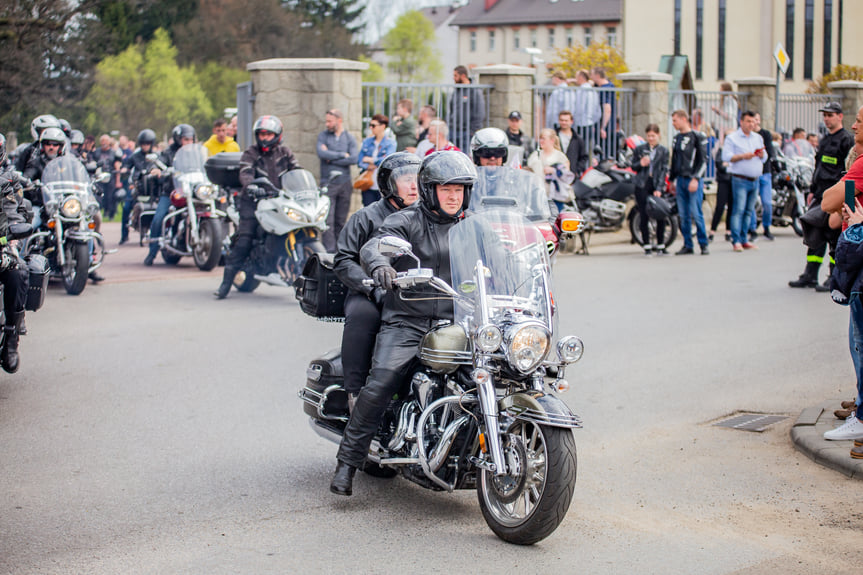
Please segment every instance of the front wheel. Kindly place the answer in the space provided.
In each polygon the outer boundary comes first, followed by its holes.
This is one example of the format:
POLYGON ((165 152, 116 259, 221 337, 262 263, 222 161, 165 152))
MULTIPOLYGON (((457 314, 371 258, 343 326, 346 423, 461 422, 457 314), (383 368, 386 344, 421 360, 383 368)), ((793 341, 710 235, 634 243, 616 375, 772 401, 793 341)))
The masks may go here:
POLYGON ((502 437, 508 475, 497 476, 486 470, 480 471, 477 487, 480 508, 489 527, 501 539, 514 544, 531 545, 550 535, 563 520, 570 506, 576 481, 577 462, 575 441, 571 429, 551 427, 517 419, 502 437))
POLYGON ((217 266, 221 257, 221 244, 222 232, 221 223, 215 219, 202 219, 200 222, 199 237, 199 241, 193 250, 193 258, 196 265, 200 270, 205 271, 211 270, 217 266))
MULTIPOLYGON (((629 221, 631 235, 635 243, 641 246, 647 245, 656 245, 656 220, 650 219, 648 223, 648 229, 650 237, 646 241, 642 237, 640 225, 641 216, 640 212, 635 211, 634 215, 629 221)), ((666 219, 666 223, 664 237, 664 244, 667 248, 675 241, 678 233, 679 225, 676 217, 672 216, 666 219)))
POLYGON ((803 235, 803 231, 802 226, 800 222, 799 216, 795 213, 791 218, 791 226, 797 236, 802 237, 803 235))
POLYGON ((62 270, 62 276, 63 286, 69 295, 79 295, 84 289, 87 283, 89 266, 90 259, 88 245, 85 243, 76 243, 67 244, 65 249, 66 262, 62 270))

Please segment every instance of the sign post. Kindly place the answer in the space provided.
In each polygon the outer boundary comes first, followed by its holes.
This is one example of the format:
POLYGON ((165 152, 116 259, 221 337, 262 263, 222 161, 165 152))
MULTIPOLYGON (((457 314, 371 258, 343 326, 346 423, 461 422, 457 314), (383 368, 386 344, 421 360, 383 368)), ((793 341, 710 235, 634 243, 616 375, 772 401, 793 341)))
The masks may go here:
POLYGON ((783 77, 785 75, 790 64, 790 57, 785 50, 781 42, 777 44, 773 54, 777 65, 776 81, 775 100, 775 106, 774 127, 777 132, 780 132, 779 120, 780 90, 780 73, 783 77))

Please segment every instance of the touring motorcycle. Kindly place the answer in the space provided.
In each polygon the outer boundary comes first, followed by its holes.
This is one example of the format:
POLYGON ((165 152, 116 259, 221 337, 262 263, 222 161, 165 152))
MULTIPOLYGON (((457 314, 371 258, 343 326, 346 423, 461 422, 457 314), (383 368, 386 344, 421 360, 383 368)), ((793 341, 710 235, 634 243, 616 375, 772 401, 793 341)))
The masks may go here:
MULTIPOLYGON (((492 531, 507 542, 530 545, 548 536, 560 525, 572 500, 576 478, 576 448, 572 430, 583 426, 580 420, 556 394, 568 390, 565 368, 581 358, 584 344, 577 336, 567 336, 554 343, 556 306, 553 296, 548 251, 542 233, 525 217, 512 211, 494 210, 477 214, 452 227, 449 233, 452 285, 420 266, 408 243, 398 237, 385 237, 380 240, 381 253, 392 258, 405 257, 416 259, 418 267, 398 274, 394 284, 402 299, 437 297, 454 299, 454 321, 441 323, 425 335, 418 350, 418 364, 390 404, 369 451, 365 470, 375 475, 383 468, 393 469, 412 482, 433 490, 476 489, 482 514, 492 531)), ((339 350, 335 350, 309 363, 306 386, 298 393, 313 429, 326 439, 339 443, 349 417, 339 350)))
POLYGON ((48 258, 53 276, 61 279, 68 294, 79 295, 86 286, 89 274, 101 266, 106 253, 103 236, 95 230, 95 214, 100 210, 94 194, 94 185, 109 180, 110 174, 100 174, 92 182, 83 163, 72 155, 63 155, 51 160, 45 167, 39 184, 42 193, 45 216, 42 226, 29 237, 21 254, 26 259, 32 254, 42 254, 48 258))

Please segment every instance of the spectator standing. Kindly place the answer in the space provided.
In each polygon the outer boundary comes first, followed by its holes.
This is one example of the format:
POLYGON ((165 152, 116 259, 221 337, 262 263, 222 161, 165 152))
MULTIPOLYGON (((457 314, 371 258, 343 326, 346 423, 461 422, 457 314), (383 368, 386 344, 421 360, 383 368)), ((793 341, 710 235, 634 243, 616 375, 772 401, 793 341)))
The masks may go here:
POLYGON ((813 148, 815 150, 817 150, 819 145, 819 139, 817 134, 813 133, 807 133, 806 139, 810 144, 813 148))
POLYGON ((449 101, 448 120, 455 144, 462 149, 468 149, 471 137, 474 132, 482 128, 485 124, 485 103, 481 89, 470 86, 471 82, 468 76, 467 68, 460 65, 454 69, 453 76, 456 86, 449 101))
POLYGON ((525 146, 525 136, 521 129, 522 123, 522 115, 517 111, 512 111, 508 117, 508 126, 506 130, 509 145, 523 147, 525 146))
POLYGON ((711 110, 713 113, 714 127, 716 132, 722 133, 729 128, 733 130, 738 127, 739 104, 736 96, 733 92, 733 86, 728 82, 722 82, 720 85, 720 98, 719 105, 712 105, 711 110))
POLYGON ((88 159, 95 162, 102 172, 111 174, 111 178, 106 182, 99 184, 102 193, 101 204, 107 218, 112 220, 116 213, 116 191, 122 188, 122 183, 120 179, 123 155, 108 134, 102 134, 99 139, 100 147, 92 152, 88 159))
MULTIPOLYGON (((375 114, 369 124, 372 135, 364 139, 359 153, 358 166, 364 170, 376 170, 384 158, 395 151, 396 144, 394 140, 384 137, 389 123, 388 117, 382 114, 375 114)), ((363 206, 367 206, 379 200, 381 196, 376 177, 373 177, 374 182, 371 188, 362 192, 362 198, 363 206)))
POLYGON ((207 150, 209 156, 224 152, 241 152, 239 145, 234 141, 233 137, 229 136, 228 124, 225 119, 220 118, 214 121, 211 137, 202 144, 207 150))
POLYGON ((841 179, 845 158, 854 146, 854 138, 849 131, 843 128, 843 115, 841 105, 836 102, 830 102, 820 109, 828 133, 819 142, 815 158, 815 169, 809 194, 807 196, 807 212, 801 219, 804 231, 804 244, 808 246, 805 270, 797 279, 789 282, 789 287, 799 288, 812 287, 819 291, 829 291, 826 286, 819 285, 817 280, 820 267, 828 250, 831 257, 835 249, 835 243, 838 238, 838 231, 828 227, 826 217, 819 213, 823 192, 841 179), (806 218, 815 214, 817 218, 806 218))
POLYGON ((575 95, 575 106, 573 110, 575 129, 586 143, 596 140, 596 134, 591 134, 591 128, 598 124, 602 116, 602 112, 599 101, 599 95, 591 84, 588 72, 584 69, 577 71, 575 81, 576 86, 575 95))
POLYGON ((328 252, 334 253, 337 247, 337 239, 347 220, 353 189, 350 176, 350 167, 359 161, 359 147, 355 138, 344 129, 342 112, 337 109, 330 109, 325 116, 325 129, 318 136, 316 149, 320 162, 321 184, 328 183, 328 195, 330 199, 330 209, 327 220, 328 229, 323 235, 323 243, 328 252), (338 171, 342 174, 330 180, 332 171, 338 171))
POLYGON ((123 186, 124 194, 123 192, 121 219, 121 238, 119 243, 124 245, 128 240, 128 224, 134 201, 131 194, 131 186, 132 182, 129 181, 130 161, 134 151, 134 145, 127 136, 121 135, 118 139, 119 147, 123 155, 121 171, 121 179, 123 186))
POLYGON ((724 211, 726 214, 726 225, 725 240, 731 242, 731 217, 733 209, 733 198, 731 182, 731 173, 728 171, 729 163, 722 160, 722 154, 725 138, 734 131, 729 129, 724 133, 720 134, 719 140, 719 144, 714 151, 714 155, 716 168, 715 177, 717 185, 716 203, 711 224, 710 232, 708 236, 709 241, 713 241, 714 234, 717 230, 720 221, 724 211))
POLYGON ((233 115, 227 125, 226 135, 236 141, 237 131, 237 124, 238 120, 236 115, 233 115))
POLYGON ((559 128, 555 131, 559 140, 561 149, 567 157, 570 169, 576 177, 580 177, 587 167, 589 160, 589 156, 584 142, 577 132, 572 129, 573 125, 573 114, 567 110, 562 110, 558 117, 558 122, 559 128))
MULTIPOLYGON (((770 230, 772 222, 772 160, 776 155, 771 131, 761 128, 761 118, 760 113, 755 112, 756 131, 762 137, 766 154, 766 159, 763 164, 763 170, 758 183, 758 191, 762 205, 762 220, 763 234, 765 238, 771 241, 775 239, 770 230)), ((757 222, 754 214, 749 229, 750 241, 754 241, 757 236, 757 222)))
POLYGON ((396 151, 404 151, 415 152, 417 144, 417 121, 411 116, 413 104, 410 99, 403 99, 398 102, 396 109, 396 116, 394 117, 390 127, 393 133, 396 137, 396 151))
POLYGON ((461 151, 455 144, 448 139, 449 133, 448 128, 446 123, 440 120, 433 120, 429 126, 428 135, 428 140, 430 147, 425 151, 424 156, 429 155, 433 152, 440 151, 461 151))
POLYGON ((665 180, 667 172, 669 155, 667 149, 660 144, 660 130, 657 124, 649 124, 646 128, 646 142, 637 146, 633 151, 632 165, 636 172, 634 180, 636 202, 640 217, 640 228, 645 254, 649 256, 653 254, 669 255, 664 243, 664 236, 666 219, 656 219, 656 244, 650 244, 649 219, 647 209, 647 201, 649 194, 660 198, 665 189, 665 180))
POLYGON ((556 205, 559 211, 563 211, 565 203, 572 202, 570 185, 573 180, 568 158, 561 149, 557 135, 553 129, 546 128, 540 131, 539 148, 532 153, 527 162, 528 169, 536 174, 545 185, 548 196, 556 205))
POLYGON ((576 94, 575 90, 569 87, 567 83, 565 74, 560 71, 555 71, 551 78, 551 83, 554 87, 548 99, 546 110, 546 119, 545 128, 557 129, 557 122, 560 112, 566 110, 572 112, 576 109, 576 94))
POLYGON ((599 138, 604 154, 609 157, 615 157, 617 153, 617 136, 616 132, 618 124, 616 94, 613 84, 607 79, 605 68, 597 67, 591 71, 591 79, 597 88, 602 89, 597 93, 601 105, 602 115, 599 124, 599 138))
POLYGON ((802 128, 795 128, 792 134, 792 140, 784 146, 783 153, 788 157, 803 157, 814 158, 815 154, 815 150, 806 138, 806 131, 802 128))
POLYGON ((437 112, 434 106, 426 105, 420 109, 418 116, 417 137, 417 141, 421 142, 427 138, 429 125, 433 120, 437 119, 437 112))
POLYGON ((749 242, 747 236, 751 220, 755 217, 754 208, 759 188, 759 183, 767 157, 764 140, 756 130, 757 124, 754 112, 747 110, 741 115, 740 128, 726 137, 723 149, 722 160, 729 163, 729 170, 732 182, 733 206, 731 225, 733 248, 736 252, 755 248, 754 244, 749 242))
POLYGON ((703 196, 703 179, 706 169, 707 154, 706 138, 702 133, 692 130, 687 111, 680 109, 672 113, 672 124, 677 133, 673 141, 670 174, 670 184, 672 191, 676 191, 676 198, 680 220, 680 231, 685 245, 675 255, 693 254, 692 222, 695 222, 697 237, 702 255, 709 255, 708 242, 702 210, 703 196))

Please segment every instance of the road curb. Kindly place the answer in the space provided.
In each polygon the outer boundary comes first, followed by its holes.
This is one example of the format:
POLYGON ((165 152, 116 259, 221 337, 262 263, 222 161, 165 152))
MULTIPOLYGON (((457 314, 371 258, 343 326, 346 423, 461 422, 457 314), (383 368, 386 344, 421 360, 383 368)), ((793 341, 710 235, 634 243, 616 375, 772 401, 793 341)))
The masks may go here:
POLYGON ((863 480, 863 460, 855 460, 850 457, 850 451, 853 446, 853 440, 837 441, 831 441, 824 439, 823 434, 843 423, 834 417, 833 411, 839 408, 841 399, 833 399, 816 406, 808 407, 801 412, 791 429, 790 435, 796 449, 806 455, 816 463, 839 472, 851 478, 863 480))

